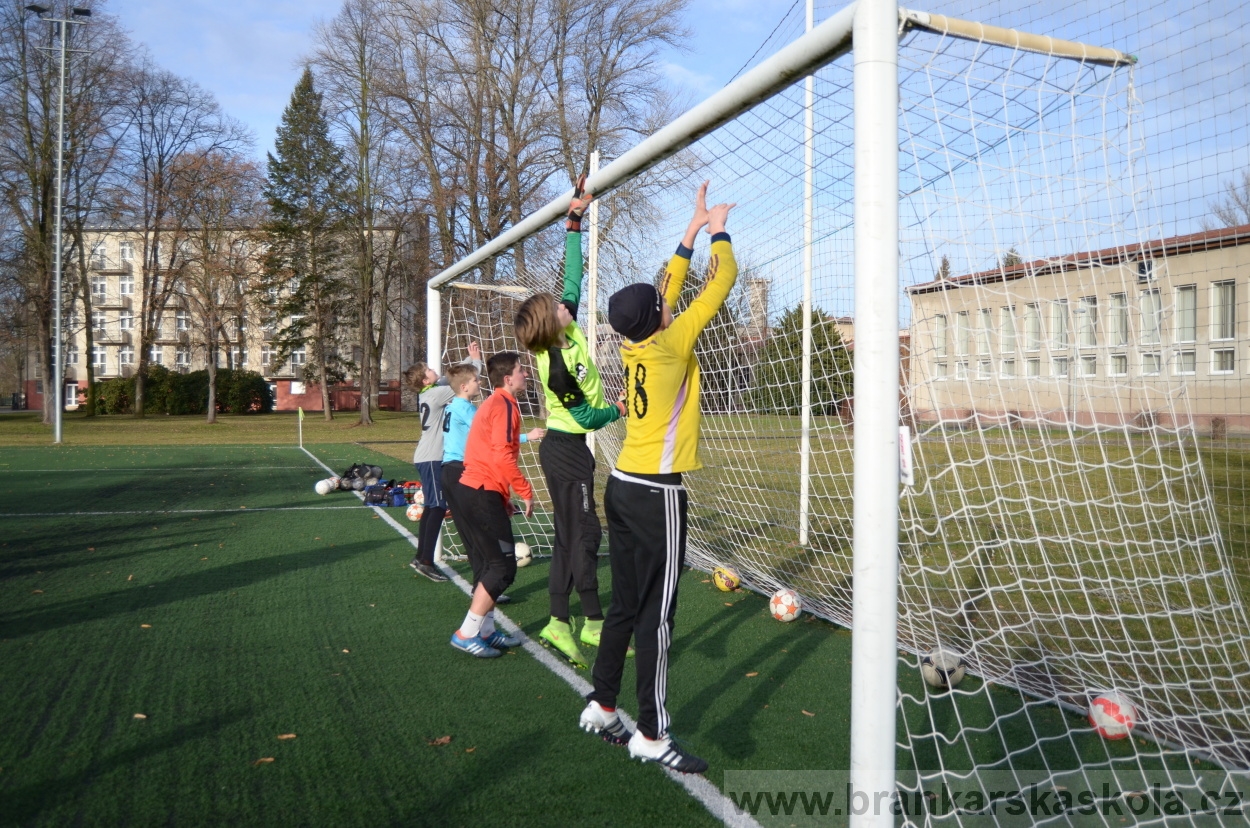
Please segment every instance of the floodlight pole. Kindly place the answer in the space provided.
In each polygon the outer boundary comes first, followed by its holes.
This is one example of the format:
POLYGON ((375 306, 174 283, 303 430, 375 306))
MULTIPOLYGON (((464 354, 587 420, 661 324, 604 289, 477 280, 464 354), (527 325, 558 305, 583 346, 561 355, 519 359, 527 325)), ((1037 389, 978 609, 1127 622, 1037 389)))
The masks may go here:
POLYGON ((850 786, 856 798, 850 816, 851 828, 892 828, 894 822, 897 680, 897 625, 899 498, 899 393, 898 44, 899 10, 894 0, 858 0, 854 22, 854 253, 856 330, 854 360, 853 600, 850 786))
POLYGON ((91 10, 83 8, 73 8, 70 15, 64 18, 42 17, 51 9, 37 4, 29 4, 26 9, 53 25, 53 31, 59 34, 59 80, 55 176, 53 313, 54 317, 53 350, 53 409, 54 445, 63 441, 63 390, 64 377, 62 329, 63 236, 63 173, 65 149, 64 117, 65 113, 67 53, 70 24, 86 22, 75 18, 90 18, 91 10))

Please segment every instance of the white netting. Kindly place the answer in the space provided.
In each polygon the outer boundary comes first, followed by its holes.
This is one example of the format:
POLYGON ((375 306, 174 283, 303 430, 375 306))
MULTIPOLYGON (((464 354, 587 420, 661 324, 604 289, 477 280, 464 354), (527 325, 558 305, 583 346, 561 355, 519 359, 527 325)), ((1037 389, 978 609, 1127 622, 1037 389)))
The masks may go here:
MULTIPOLYGON (((1186 348, 1168 348, 1188 322, 1191 282, 1203 324, 1223 295, 1206 285, 1235 278, 1228 258, 1201 262, 1202 246, 1152 248, 1176 226, 1153 205, 1136 72, 913 31, 903 37, 900 58, 901 328, 908 333, 901 401, 914 437, 915 482, 900 497, 900 789, 918 792, 946 779, 988 783, 997 773, 1061 788, 1096 774, 1130 772, 1126 790, 1162 778, 1168 791, 1198 792, 1191 764, 1213 761, 1229 770, 1250 768, 1250 657, 1240 575, 1229 556, 1245 554, 1241 452, 1204 439, 1212 408, 1186 381, 1186 348), (1093 694, 1114 688, 1137 706, 1137 740, 1103 741, 1083 718, 1093 694), (917 669, 920 655, 937 645, 962 653, 970 675, 950 694, 927 692, 917 669)), ((804 180, 804 95, 801 83, 768 99, 602 201, 597 312, 620 285, 655 278, 682 235, 698 181, 712 180, 710 199, 739 202, 728 222, 741 272, 730 302, 701 338, 704 470, 690 476, 690 563, 731 566, 754 590, 797 589, 809 610, 844 625, 851 623, 852 374, 853 330, 873 320, 853 320, 852 61, 847 57, 820 70, 815 85, 812 415, 808 511, 799 474, 804 180)), ((486 353, 517 348, 510 323, 517 304, 536 289, 559 293, 563 230, 552 227, 444 290, 446 353, 456 360, 475 339, 486 353)), ((600 319, 597 360, 611 399, 621 386, 618 340, 600 319)), ((1106 9, 1062 37, 1133 50, 1121 23, 1115 44, 1099 41, 1106 9)), ((619 423, 597 435, 601 472, 610 469, 624 431, 619 423)), ((550 524, 540 516, 527 529, 540 552, 550 524)), ((702 237, 691 270, 695 290, 708 244, 702 237)), ((1043 20, 986 20, 1037 31, 1043 20)), ((797 33, 793 14, 773 36, 785 40, 797 33)), ((927 813, 916 822, 955 820, 957 816, 927 813)), ((580 321, 589 328, 593 311, 584 300, 580 321)), ((525 470, 544 498, 537 466, 525 470)), ((1132 816, 1137 821, 1167 820, 1167 813, 1132 816)), ((1098 824, 1121 824, 1099 811, 1098 824)))

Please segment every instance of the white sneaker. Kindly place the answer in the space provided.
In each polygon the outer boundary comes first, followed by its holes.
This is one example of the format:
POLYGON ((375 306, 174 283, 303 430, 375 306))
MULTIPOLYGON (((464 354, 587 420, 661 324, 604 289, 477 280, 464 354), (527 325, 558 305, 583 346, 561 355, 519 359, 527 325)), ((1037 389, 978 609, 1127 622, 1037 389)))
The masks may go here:
POLYGON ((654 761, 676 771, 683 773, 704 773, 708 768, 708 764, 705 760, 683 751, 666 732, 657 740, 648 739, 639 732, 634 733, 628 744, 629 751, 631 758, 638 758, 643 762, 654 761))
POLYGON ((624 724, 615 710, 610 711, 606 710, 596 701, 590 701, 580 716, 579 725, 582 729, 588 732, 599 733, 604 740, 615 745, 623 745, 630 741, 631 733, 624 724))

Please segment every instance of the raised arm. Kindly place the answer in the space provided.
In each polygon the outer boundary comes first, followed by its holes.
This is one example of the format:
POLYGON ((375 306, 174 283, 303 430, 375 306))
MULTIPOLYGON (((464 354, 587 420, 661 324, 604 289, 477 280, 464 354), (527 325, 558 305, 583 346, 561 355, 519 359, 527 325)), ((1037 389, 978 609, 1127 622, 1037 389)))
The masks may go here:
POLYGON ((697 190, 695 210, 681 242, 668 264, 663 281, 660 287, 660 293, 671 309, 676 308, 687 273, 697 235, 700 229, 707 225, 710 213, 706 205, 706 196, 709 182, 705 181, 697 190))
POLYGON ((726 300, 736 281, 737 269, 730 237, 726 230, 727 215, 735 204, 719 204, 707 211, 706 228, 712 239, 707 278, 700 294, 674 321, 661 335, 672 348, 680 352, 692 352, 697 337, 712 319, 726 300))
POLYGON ((581 175, 577 181, 566 219, 566 245, 564 265, 564 280, 561 301, 568 309, 571 315, 576 318, 583 275, 583 268, 581 238, 581 221, 585 211, 593 199, 593 193, 584 193, 585 175, 581 175))

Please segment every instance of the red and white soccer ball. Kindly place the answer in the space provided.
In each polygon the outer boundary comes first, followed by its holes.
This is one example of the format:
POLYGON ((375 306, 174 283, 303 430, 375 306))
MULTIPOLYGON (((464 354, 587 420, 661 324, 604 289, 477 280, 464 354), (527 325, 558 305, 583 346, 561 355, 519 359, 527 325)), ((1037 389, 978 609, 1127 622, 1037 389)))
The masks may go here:
POLYGON ((1088 720, 1098 734, 1109 740, 1115 740, 1127 738, 1135 724, 1136 712, 1132 702, 1124 695, 1114 690, 1098 694, 1089 705, 1088 720))
POLYGON ((802 610, 802 602, 798 594, 791 590, 783 588, 776 591, 771 598, 769 603, 770 611, 773 617, 780 621, 789 622, 798 618, 802 610))

